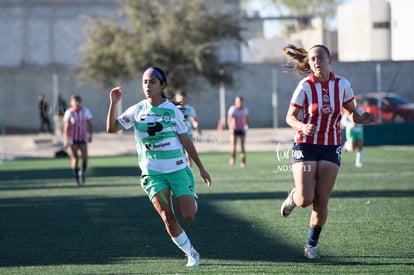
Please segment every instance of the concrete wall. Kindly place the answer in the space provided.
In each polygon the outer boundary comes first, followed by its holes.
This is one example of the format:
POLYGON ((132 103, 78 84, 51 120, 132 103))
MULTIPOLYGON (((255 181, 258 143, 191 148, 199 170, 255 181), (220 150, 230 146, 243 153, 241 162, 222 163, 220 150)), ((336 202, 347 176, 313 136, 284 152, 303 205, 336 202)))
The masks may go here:
POLYGON ((414 40, 410 34, 412 33, 412 11, 414 8, 414 2, 411 0, 389 0, 391 7, 391 28, 392 60, 414 60, 414 51, 411 50, 414 48, 414 40))
MULTIPOLYGON (((80 0, 76 1, 70 0, 0 0, 0 39, 8 39, 0 44, 0 67, 15 68, 21 66, 52 66, 56 65, 71 66, 76 66, 80 58, 83 44, 88 35, 88 18, 107 20, 110 19, 121 23, 126 17, 119 4, 119 0, 80 0)), ((237 62, 240 58, 240 45, 234 41, 223 41, 218 48, 218 55, 221 62, 237 62)), ((208 2, 208 7, 222 11, 239 12, 240 0, 234 0, 220 1, 216 0, 208 2)))
POLYGON ((0 67, 13 67, 27 65, 35 65, 39 66, 59 64, 70 65, 76 65, 79 58, 80 48, 84 39, 84 34, 86 23, 85 17, 102 18, 109 18, 119 7, 117 1, 111 0, 78 1, 58 0, 0 0, 0 31, 2 39, 7 37, 7 42, 0 43, 0 67))
POLYGON ((391 60, 391 49, 390 12, 391 8, 388 2, 384 0, 366 0, 338 6, 338 44, 339 60, 344 61, 356 61, 379 60, 391 60))
MULTIPOLYGON (((245 104, 250 112, 250 127, 255 128, 270 127, 274 126, 272 104, 273 83, 277 82, 276 90, 278 96, 277 123, 280 128, 286 126, 284 121, 291 95, 300 79, 291 72, 287 72, 279 62, 271 64, 259 64, 241 65, 241 69, 234 75, 234 84, 230 87, 226 87, 226 111, 233 102, 235 95, 242 95, 245 99, 245 104), (273 79, 275 74, 278 80, 273 79)), ((4 126, 21 128, 28 130, 38 129, 39 120, 38 116, 37 95, 44 92, 49 103, 53 104, 53 71, 44 69, 0 69, 0 76, 0 121, 4 126)), ((57 70, 59 93, 68 100, 71 95, 78 94, 82 96, 84 104, 90 108, 94 116, 95 131, 104 131, 108 102, 109 87, 103 87, 96 83, 82 84, 78 82, 75 72, 70 70, 57 70)), ((188 90, 190 103, 196 108, 202 128, 216 128, 219 117, 219 85, 212 86, 202 81, 194 81, 194 86, 188 90)), ((408 62, 381 62, 381 80, 383 91, 393 91, 414 101, 414 94, 412 93, 413 81, 414 61, 408 62)), ((360 93, 376 91, 377 82, 376 75, 376 62, 369 62, 353 63, 332 63, 332 70, 350 80, 356 94, 360 93)), ((123 109, 144 98, 139 75, 137 80, 126 83, 120 83, 124 89, 123 109)))

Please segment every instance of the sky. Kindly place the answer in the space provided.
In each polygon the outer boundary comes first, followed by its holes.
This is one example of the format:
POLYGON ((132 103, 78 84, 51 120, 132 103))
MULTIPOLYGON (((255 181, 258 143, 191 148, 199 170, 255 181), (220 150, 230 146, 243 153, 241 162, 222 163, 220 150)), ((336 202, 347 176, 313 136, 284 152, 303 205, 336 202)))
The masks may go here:
MULTIPOLYGON (((269 1, 257 0, 249 0, 245 2, 246 8, 246 9, 250 11, 258 11, 261 17, 272 16, 277 16, 278 14, 277 10, 272 5, 267 2, 269 1)), ((279 34, 281 29, 277 26, 280 25, 274 22, 276 21, 271 21, 269 20, 268 22, 264 22, 264 32, 265 38, 271 38, 278 35, 279 34)), ((362 1, 365 1, 363 0, 344 0, 344 4, 362 1)), ((333 20, 331 24, 331 29, 336 29, 336 20, 333 20)))

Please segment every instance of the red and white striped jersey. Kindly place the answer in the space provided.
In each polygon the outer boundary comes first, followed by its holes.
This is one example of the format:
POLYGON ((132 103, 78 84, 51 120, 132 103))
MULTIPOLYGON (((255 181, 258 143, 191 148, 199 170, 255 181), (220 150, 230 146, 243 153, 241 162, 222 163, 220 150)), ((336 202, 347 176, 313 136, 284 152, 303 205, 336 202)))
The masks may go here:
POLYGON ((88 138, 87 137, 87 121, 92 119, 92 115, 89 109, 85 107, 83 107, 78 110, 71 108, 65 112, 63 120, 69 123, 69 127, 68 136, 72 142, 87 142, 88 138))
POLYGON ((341 113, 344 104, 348 103, 354 99, 354 94, 349 81, 338 75, 331 72, 329 81, 323 82, 316 81, 314 75, 312 74, 300 81, 293 94, 290 105, 302 109, 302 116, 301 121, 306 124, 312 124, 316 126, 316 130, 313 136, 307 136, 300 130, 296 130, 294 139, 296 143, 305 143, 325 145, 341 145, 340 135, 341 137, 340 122, 342 117, 341 113))

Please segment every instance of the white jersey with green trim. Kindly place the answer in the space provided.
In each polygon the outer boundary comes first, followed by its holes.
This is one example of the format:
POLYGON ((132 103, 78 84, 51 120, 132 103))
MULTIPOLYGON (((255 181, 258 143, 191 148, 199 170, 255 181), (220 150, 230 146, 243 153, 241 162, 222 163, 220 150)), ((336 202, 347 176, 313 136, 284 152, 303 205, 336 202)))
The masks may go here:
POLYGON ((125 129, 129 129, 133 127, 134 131, 139 165, 143 175, 147 175, 174 172, 183 169, 187 166, 187 161, 184 149, 178 135, 187 133, 187 129, 182 112, 172 103, 167 100, 158 106, 153 106, 145 99, 127 109, 118 119, 118 123, 125 129))
POLYGON ((192 135, 192 125, 191 118, 195 118, 196 117, 196 113, 195 108, 188 104, 184 106, 180 105, 177 106, 182 113, 183 113, 186 125, 188 129, 188 135, 192 135))

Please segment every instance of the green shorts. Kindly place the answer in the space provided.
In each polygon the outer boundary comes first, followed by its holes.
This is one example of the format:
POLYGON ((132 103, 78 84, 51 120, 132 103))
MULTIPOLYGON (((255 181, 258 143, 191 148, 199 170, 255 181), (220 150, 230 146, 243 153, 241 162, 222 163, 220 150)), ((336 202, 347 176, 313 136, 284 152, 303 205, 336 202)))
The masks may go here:
POLYGON ((167 188, 171 190, 174 197, 179 197, 185 195, 190 195, 197 198, 194 186, 194 179, 193 174, 191 168, 187 167, 181 170, 170 173, 154 175, 143 175, 140 182, 141 186, 144 190, 148 196, 151 201, 154 196, 159 192, 167 188))
POLYGON ((346 140, 352 143, 353 144, 355 144, 358 139, 363 139, 363 130, 357 132, 353 131, 352 130, 347 128, 346 131, 346 140))

